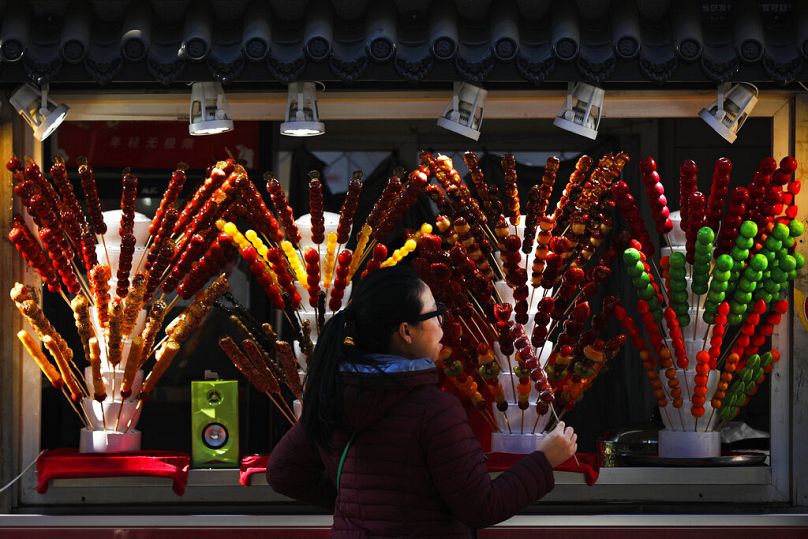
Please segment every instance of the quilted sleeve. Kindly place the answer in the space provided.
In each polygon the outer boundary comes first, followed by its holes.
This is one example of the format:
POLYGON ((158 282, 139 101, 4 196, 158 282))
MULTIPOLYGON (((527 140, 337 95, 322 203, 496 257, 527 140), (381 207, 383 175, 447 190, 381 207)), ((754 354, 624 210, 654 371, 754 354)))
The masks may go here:
POLYGON ((286 433, 271 453, 267 471, 267 481, 276 492, 300 501, 333 511, 336 495, 336 490, 330 478, 325 474, 325 470, 319 454, 315 447, 311 445, 305 435, 302 425, 299 421, 286 433))
POLYGON ((490 477, 485 464, 483 452, 468 423, 467 415, 455 396, 441 392, 426 409, 422 429, 422 445, 425 449, 428 468, 440 495, 455 517, 469 527, 484 528, 510 518, 531 503, 551 491, 554 486, 553 471, 544 454, 538 451, 526 456, 511 468, 494 479, 490 477))

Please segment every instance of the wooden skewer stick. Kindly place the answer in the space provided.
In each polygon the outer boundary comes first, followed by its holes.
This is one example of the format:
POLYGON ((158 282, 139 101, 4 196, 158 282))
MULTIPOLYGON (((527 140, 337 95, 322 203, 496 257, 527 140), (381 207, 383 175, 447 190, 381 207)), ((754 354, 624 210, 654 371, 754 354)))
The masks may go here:
POLYGON ((74 259, 71 259, 70 262, 82 290, 82 291, 87 297, 91 305, 94 305, 93 301, 93 297, 90 291, 89 285, 84 278, 76 263, 74 259))
POLYGON ((139 399, 135 410, 130 418, 129 422, 127 424, 124 434, 128 433, 131 427, 132 420, 136 417, 138 412, 142 406, 143 399, 139 399))
POLYGON ((80 413, 75 403, 70 396, 64 386, 61 387, 62 392, 70 404, 74 411, 78 416, 85 428, 92 430, 90 425, 82 413, 80 413))
POLYGON ((674 250, 669 237, 668 238, 668 233, 666 233, 662 235, 667 244, 667 245, 671 250, 672 253, 674 250))
POLYGON ((359 263, 356 267, 358 271, 367 260, 371 257, 375 247, 379 242, 371 238, 365 248, 364 252, 362 253, 362 257, 359 263))
POLYGON ((114 399, 116 377, 117 365, 113 365, 112 382, 111 387, 112 385, 111 393, 114 399))
POLYGON ((125 400, 122 396, 119 408, 119 412, 118 412, 115 424, 115 431, 118 431, 119 425, 120 420, 123 407, 125 400))
POLYGON ((506 425, 508 429, 509 434, 512 434, 512 432, 508 417, 507 412, 502 412, 506 425))
POLYGON ((177 294, 171 301, 167 306, 165 310, 165 313, 169 313, 170 311, 179 300, 180 298, 179 294, 177 294))
POLYGON ((293 321, 289 316, 286 311, 287 310, 284 310, 280 312, 282 312, 284 316, 292 327, 296 326, 295 325, 293 321))
POLYGON ((716 368, 721 368, 726 358, 732 351, 734 344, 742 332, 737 331, 729 345, 721 356, 717 362, 716 368))
POLYGON ((110 268, 111 270, 111 266, 107 248, 104 235, 100 235, 104 251, 107 264, 110 268))
POLYGON ((712 326, 712 324, 708 324, 703 339, 703 345, 702 350, 707 350, 707 346, 708 336, 710 330, 712 326))
MULTIPOLYGON (((292 408, 290 407, 288 402, 279 395, 279 401, 284 407, 286 411, 290 417, 296 420, 294 412, 292 408)), ((300 401, 302 405, 302 395, 300 401)))
POLYGON ((681 408, 676 408, 677 411, 679 416, 680 422, 682 427, 682 431, 685 431, 686 429, 684 424, 683 417, 682 413, 681 408))
POLYGON ((164 335, 164 336, 158 343, 154 345, 150 351, 146 355, 144 352, 143 361, 144 364, 148 358, 152 356, 163 343, 169 339, 169 335, 164 335))
POLYGON ((532 289, 529 300, 528 305, 528 309, 530 310, 533 306, 533 302, 535 294, 535 292, 538 287, 531 287, 532 289))
POLYGON ((489 422, 491 425, 494 432, 498 432, 499 430, 499 426, 494 416, 490 410, 490 409, 486 408, 486 409, 482 414, 489 422))
POLYGON ((464 319, 460 319, 460 321, 465 330, 476 339, 481 342, 485 341, 484 337, 482 337, 474 332, 468 324, 464 319))
POLYGON ((673 424, 670 417, 669 413, 667 411, 667 406, 663 407, 660 407, 663 412, 668 420, 668 424, 672 425, 673 424))
POLYGON ((537 430, 538 423, 541 417, 542 416, 537 413, 537 416, 532 429, 531 434, 535 434, 536 428, 537 430))
POLYGON ((79 368, 75 361, 71 359, 68 363, 70 365, 73 375, 76 379, 77 384, 82 392, 83 396, 89 396, 89 391, 86 385, 86 381, 79 368))
POLYGON ((508 363, 510 378, 514 398, 518 397, 517 396, 517 392, 515 388, 515 385, 513 369, 511 361, 511 355, 506 355, 508 363))
POLYGON ((267 395, 276 407, 286 420, 290 422, 291 425, 294 425, 296 421, 292 416, 288 415, 288 412, 279 404, 275 398, 270 392, 264 393, 267 395))
POLYGON ((147 240, 146 244, 144 247, 144 251, 142 252, 137 265, 132 275, 136 275, 139 271, 144 259, 147 258, 150 244, 152 240, 153 236, 150 235, 147 240))
POLYGON ((84 405, 83 400, 79 405, 79 406, 87 421, 89 428, 89 430, 93 430, 92 423, 90 419, 89 415, 84 405))
POLYGON ((708 419, 705 429, 709 429, 710 425, 711 422, 716 410, 716 408, 712 408, 711 413, 708 419))

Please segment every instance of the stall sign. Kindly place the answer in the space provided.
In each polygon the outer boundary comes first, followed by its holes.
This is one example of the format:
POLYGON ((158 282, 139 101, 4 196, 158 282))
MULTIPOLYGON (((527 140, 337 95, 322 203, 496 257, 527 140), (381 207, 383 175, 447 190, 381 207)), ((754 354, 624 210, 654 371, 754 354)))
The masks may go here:
POLYGON ((84 155, 95 168, 132 166, 142 169, 168 169, 183 161, 194 169, 204 169, 216 161, 228 157, 228 150, 234 158, 242 161, 247 169, 259 169, 259 122, 239 121, 233 131, 216 135, 202 136, 189 135, 187 122, 147 121, 111 122, 64 122, 53 137, 53 153, 62 155, 70 167, 77 167, 76 158, 84 155))

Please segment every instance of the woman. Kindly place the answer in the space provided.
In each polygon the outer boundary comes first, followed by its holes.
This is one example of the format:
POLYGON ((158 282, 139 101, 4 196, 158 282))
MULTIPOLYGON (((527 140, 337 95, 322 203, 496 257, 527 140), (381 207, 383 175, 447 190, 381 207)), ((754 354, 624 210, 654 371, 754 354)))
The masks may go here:
POLYGON ((443 307, 437 304, 428 286, 407 266, 397 266, 372 272, 356 288, 349 306, 326 323, 309 363, 302 419, 281 440, 271 454, 267 480, 278 493, 334 511, 333 537, 415 536, 424 537, 470 537, 472 528, 483 528, 507 519, 550 491, 554 485, 552 468, 572 456, 578 446, 572 429, 561 424, 543 440, 541 447, 495 479, 491 479, 485 466, 485 457, 469 425, 467 415, 456 397, 439 389, 435 362, 441 348, 443 307))

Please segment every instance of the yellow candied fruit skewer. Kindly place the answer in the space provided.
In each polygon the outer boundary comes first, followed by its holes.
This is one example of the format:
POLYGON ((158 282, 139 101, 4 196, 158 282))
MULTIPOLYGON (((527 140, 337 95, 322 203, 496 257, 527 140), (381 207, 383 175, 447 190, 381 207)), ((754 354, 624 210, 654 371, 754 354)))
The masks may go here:
POLYGON ((220 220, 216 222, 216 226, 230 236, 237 245, 240 250, 248 247, 253 246, 265 262, 266 271, 269 275, 274 285, 278 284, 277 276, 268 263, 266 263, 266 254, 268 250, 261 240, 253 230, 248 230, 244 235, 240 232, 235 224, 231 222, 223 222, 220 220), (220 222, 222 223, 220 228, 220 222))
POLYGON ((337 233, 332 231, 327 234, 327 248, 323 274, 323 288, 327 291, 331 286, 335 267, 336 257, 337 233))
POLYGON ((364 253, 369 242, 372 231, 372 227, 366 223, 362 227, 358 236, 357 245, 354 251, 351 263, 349 267, 349 272, 346 281, 350 282, 354 274, 358 268, 364 256, 364 253))
POLYGON ((413 235, 413 239, 417 242, 419 242, 423 235, 432 233, 433 229, 432 225, 428 223, 423 223, 418 231, 413 235))
POLYGON ((416 241, 412 239, 408 239, 402 248, 396 249, 390 257, 383 262, 380 266, 382 268, 394 266, 410 253, 416 249, 417 245, 416 241))
POLYGON ((283 240, 281 243, 281 247, 298 282, 304 285, 307 283, 307 275, 298 256, 298 254, 289 240, 283 240))
POLYGON ((259 255, 264 261, 268 263, 267 255, 268 251, 268 247, 264 244, 262 240, 254 230, 251 229, 246 231, 244 235, 256 250, 259 255))
POLYGON ((249 242, 244 235, 240 232, 235 224, 231 222, 226 222, 223 226, 222 231, 232 238, 239 248, 240 249, 251 246, 249 242))

